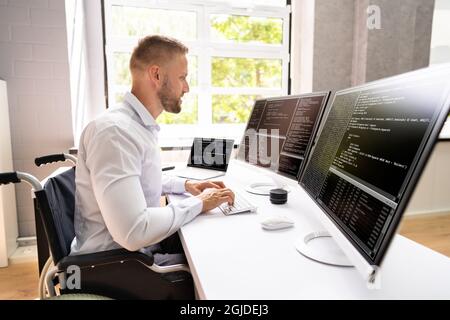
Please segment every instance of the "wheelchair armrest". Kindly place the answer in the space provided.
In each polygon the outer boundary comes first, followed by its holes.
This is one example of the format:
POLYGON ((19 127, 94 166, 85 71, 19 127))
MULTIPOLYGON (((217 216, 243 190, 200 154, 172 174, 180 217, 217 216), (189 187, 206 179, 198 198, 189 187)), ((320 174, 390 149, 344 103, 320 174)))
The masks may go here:
POLYGON ((74 265, 83 268, 95 266, 108 264, 119 263, 123 261, 128 261, 132 260, 137 261, 144 264, 148 266, 152 266, 154 262, 153 256, 139 252, 132 252, 125 249, 117 249, 89 254, 70 256, 66 256, 58 262, 57 266, 59 270, 66 270, 69 266, 74 265))

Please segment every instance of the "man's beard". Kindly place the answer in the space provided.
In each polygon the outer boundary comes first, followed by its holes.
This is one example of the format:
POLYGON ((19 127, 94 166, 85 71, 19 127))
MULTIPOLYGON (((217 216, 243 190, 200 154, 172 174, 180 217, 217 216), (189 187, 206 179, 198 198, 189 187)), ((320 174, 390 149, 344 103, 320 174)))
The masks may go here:
POLYGON ((158 92, 158 96, 165 111, 168 112, 177 114, 181 112, 181 99, 175 97, 170 88, 169 85, 168 77, 165 77, 163 83, 161 90, 158 92))

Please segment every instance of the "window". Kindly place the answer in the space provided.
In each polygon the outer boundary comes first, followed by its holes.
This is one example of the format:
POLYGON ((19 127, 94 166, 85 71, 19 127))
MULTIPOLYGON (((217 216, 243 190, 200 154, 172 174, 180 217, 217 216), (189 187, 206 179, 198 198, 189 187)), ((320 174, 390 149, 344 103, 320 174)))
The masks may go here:
POLYGON ((181 114, 175 115, 165 113, 158 118, 161 128, 160 136, 162 145, 179 144, 180 137, 184 137, 187 145, 194 136, 233 138, 239 141, 255 99, 273 96, 286 95, 288 90, 289 44, 289 19, 290 9, 285 0, 231 1, 157 1, 135 0, 105 0, 106 50, 109 104, 114 105, 122 100, 124 92, 129 91, 131 81, 128 68, 129 57, 139 38, 151 34, 161 34, 177 38, 189 47, 189 81, 191 90, 184 100, 181 114))

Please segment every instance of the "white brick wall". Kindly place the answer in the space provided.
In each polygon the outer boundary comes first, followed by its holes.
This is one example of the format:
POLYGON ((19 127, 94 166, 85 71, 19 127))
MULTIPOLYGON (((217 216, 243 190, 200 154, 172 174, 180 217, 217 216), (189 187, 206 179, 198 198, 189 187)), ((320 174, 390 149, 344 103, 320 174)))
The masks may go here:
POLYGON ((29 23, 30 18, 29 17, 29 10, 26 8, 15 7, 11 7, 5 6, 6 7, 2 7, 2 9, 0 12, 0 20, 2 24, 25 24, 29 23))
MULTIPOLYGON (((7 80, 10 113, 13 156, 15 170, 29 172, 41 179, 55 169, 56 165, 43 168, 36 168, 34 164, 34 158, 41 155, 67 151, 73 144, 71 116, 69 74, 65 17, 64 0, 0 0, 0 78, 7 80)), ((26 184, 16 186, 19 228, 19 236, 30 236, 35 234, 34 215, 30 189, 26 184)))
POLYGON ((10 39, 10 30, 9 26, 3 25, 2 26, 0 29, 0 41, 9 41, 10 39))
MULTIPOLYGON (((11 34, 13 42, 18 43, 49 44, 60 45, 60 43, 66 42, 66 32, 64 27, 54 27, 50 28, 39 26, 12 26, 11 34)), ((64 15, 64 12, 60 13, 64 15)))
POLYGON ((52 64, 47 62, 43 63, 44 62, 28 61, 20 61, 16 60, 14 63, 14 76, 21 78, 30 78, 37 79, 44 78, 46 79, 51 77, 52 71, 52 64))
MULTIPOLYGON (((65 25, 65 16, 62 16, 59 11, 55 10, 39 9, 31 9, 30 13, 31 17, 31 22, 33 25, 40 26, 44 26, 48 27, 49 26, 61 27, 65 25)), ((60 1, 63 2, 62 0, 60 1)))
POLYGON ((60 46, 50 45, 33 45, 32 48, 32 53, 34 58, 39 61, 54 61, 63 62, 67 63, 67 49, 60 46))
MULTIPOLYGON (((16 7, 37 8, 47 8, 49 7, 48 0, 8 0, 7 2, 10 7, 16 7)), ((65 2, 61 0, 60 2, 65 2)))

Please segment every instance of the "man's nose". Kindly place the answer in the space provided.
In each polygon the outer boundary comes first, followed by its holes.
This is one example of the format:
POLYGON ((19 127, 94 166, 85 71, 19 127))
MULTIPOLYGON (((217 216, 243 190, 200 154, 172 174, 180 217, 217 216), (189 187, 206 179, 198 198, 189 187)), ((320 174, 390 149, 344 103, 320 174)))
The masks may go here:
POLYGON ((188 93, 190 90, 189 85, 186 81, 186 83, 183 89, 183 93, 188 93))

